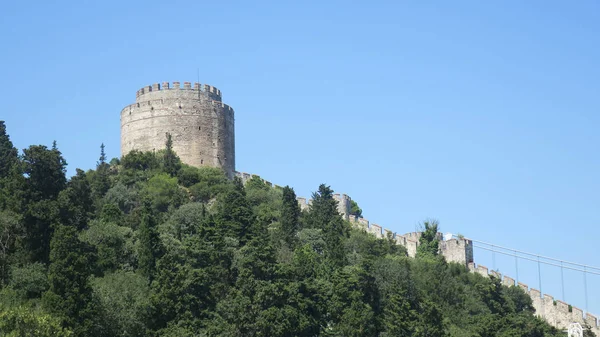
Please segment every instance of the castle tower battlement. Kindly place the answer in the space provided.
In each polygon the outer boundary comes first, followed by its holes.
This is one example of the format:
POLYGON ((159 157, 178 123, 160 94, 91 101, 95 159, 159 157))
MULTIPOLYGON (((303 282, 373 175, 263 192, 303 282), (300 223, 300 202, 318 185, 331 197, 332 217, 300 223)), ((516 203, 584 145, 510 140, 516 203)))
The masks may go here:
POLYGON ((197 82, 193 83, 193 87, 191 82, 183 82, 183 87, 181 86, 181 82, 163 82, 162 84, 156 83, 152 85, 143 87, 136 92, 136 102, 141 100, 144 101, 156 99, 154 96, 159 97, 163 97, 166 90, 170 97, 180 97, 182 98, 204 96, 214 101, 222 102, 221 91, 215 87, 207 84, 203 85, 197 82))
POLYGON ((217 167, 223 169, 228 177, 232 178, 235 170, 235 142, 234 109, 222 102, 221 91, 215 87, 207 84, 184 82, 164 82, 143 87, 136 92, 135 103, 126 106, 121 112, 121 155, 127 155, 131 150, 150 151, 158 151, 165 148, 166 134, 171 134, 173 142, 173 148, 184 163, 195 167, 206 166, 217 167))

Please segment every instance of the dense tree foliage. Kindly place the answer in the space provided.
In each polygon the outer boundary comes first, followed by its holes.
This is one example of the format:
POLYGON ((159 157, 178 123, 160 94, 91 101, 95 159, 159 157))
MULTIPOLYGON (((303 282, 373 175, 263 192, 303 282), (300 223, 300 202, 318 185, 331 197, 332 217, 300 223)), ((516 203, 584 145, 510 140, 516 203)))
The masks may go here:
MULTIPOLYGON (((0 336, 335 336, 492 337, 527 336, 534 337, 563 335, 533 315, 531 299, 519 287, 505 288, 499 281, 468 272, 465 266, 446 262, 437 252, 438 222, 425 222, 416 259, 407 258, 406 251, 390 238, 380 239, 352 227, 340 217, 331 187, 319 185, 309 209, 301 212, 291 187, 274 188, 255 176, 243 186, 240 180, 229 180, 216 168, 195 168, 180 163, 168 134, 165 149, 157 152, 134 151, 120 159, 107 160, 103 146, 94 170, 78 171, 68 180, 65 175, 66 162, 55 143, 50 149, 42 145, 30 146, 20 156, 8 137, 4 123, 0 123, 0 336)), ((352 213, 360 217, 361 210, 354 202, 352 213)))

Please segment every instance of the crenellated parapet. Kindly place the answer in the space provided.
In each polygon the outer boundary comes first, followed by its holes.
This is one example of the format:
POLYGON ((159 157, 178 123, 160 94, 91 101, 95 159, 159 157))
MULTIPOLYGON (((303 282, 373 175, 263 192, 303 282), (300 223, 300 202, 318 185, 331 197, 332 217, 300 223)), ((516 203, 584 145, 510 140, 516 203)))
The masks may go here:
POLYGON ((447 261, 458 262, 462 264, 468 264, 473 262, 473 243, 471 240, 464 238, 451 238, 447 240, 440 240, 440 246, 439 244, 440 251, 447 261))
POLYGON ((203 85, 197 82, 193 83, 189 82, 183 82, 183 87, 179 81, 172 82, 155 83, 151 85, 143 87, 136 92, 136 101, 141 100, 147 100, 145 95, 150 94, 156 96, 157 92, 166 95, 180 95, 186 92, 193 94, 191 95, 200 96, 198 95, 206 96, 212 100, 221 101, 222 99, 221 91, 215 87, 207 84, 203 85))
POLYGON ((348 220, 348 216, 350 215, 351 209, 351 199, 348 195, 336 193, 332 196, 338 203, 338 211, 342 217, 346 220, 348 220))

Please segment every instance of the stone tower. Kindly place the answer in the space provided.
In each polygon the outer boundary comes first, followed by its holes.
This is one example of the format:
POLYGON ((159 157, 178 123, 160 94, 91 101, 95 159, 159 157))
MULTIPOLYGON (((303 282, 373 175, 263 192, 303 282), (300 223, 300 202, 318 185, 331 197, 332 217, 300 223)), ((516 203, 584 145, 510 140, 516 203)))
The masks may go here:
POLYGON ((126 155, 132 150, 149 151, 165 149, 166 133, 170 133, 173 141, 173 148, 184 163, 195 167, 208 166, 222 168, 229 178, 233 177, 235 166, 234 110, 222 102, 221 91, 212 86, 195 83, 185 82, 182 89, 179 82, 165 82, 144 87, 137 91, 135 103, 124 108, 121 112, 121 155, 126 155))

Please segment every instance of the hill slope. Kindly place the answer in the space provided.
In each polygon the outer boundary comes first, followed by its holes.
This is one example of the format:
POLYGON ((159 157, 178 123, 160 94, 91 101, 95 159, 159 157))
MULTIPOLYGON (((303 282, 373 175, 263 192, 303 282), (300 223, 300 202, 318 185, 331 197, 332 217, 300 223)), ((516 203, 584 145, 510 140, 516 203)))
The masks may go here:
POLYGON ((0 334, 51 336, 457 336, 565 336, 534 316, 531 300, 519 287, 504 288, 499 281, 468 272, 464 266, 447 262, 437 254, 437 224, 428 222, 416 258, 407 258, 405 250, 390 240, 376 238, 347 224, 338 214, 332 190, 326 185, 319 186, 309 211, 300 211, 293 188, 272 188, 256 177, 246 183, 228 180, 218 169, 186 167, 168 149, 155 154, 136 152, 107 163, 102 152, 96 170, 80 171, 68 181, 65 176, 66 162, 57 147, 31 146, 19 157, 0 122, 0 334))

